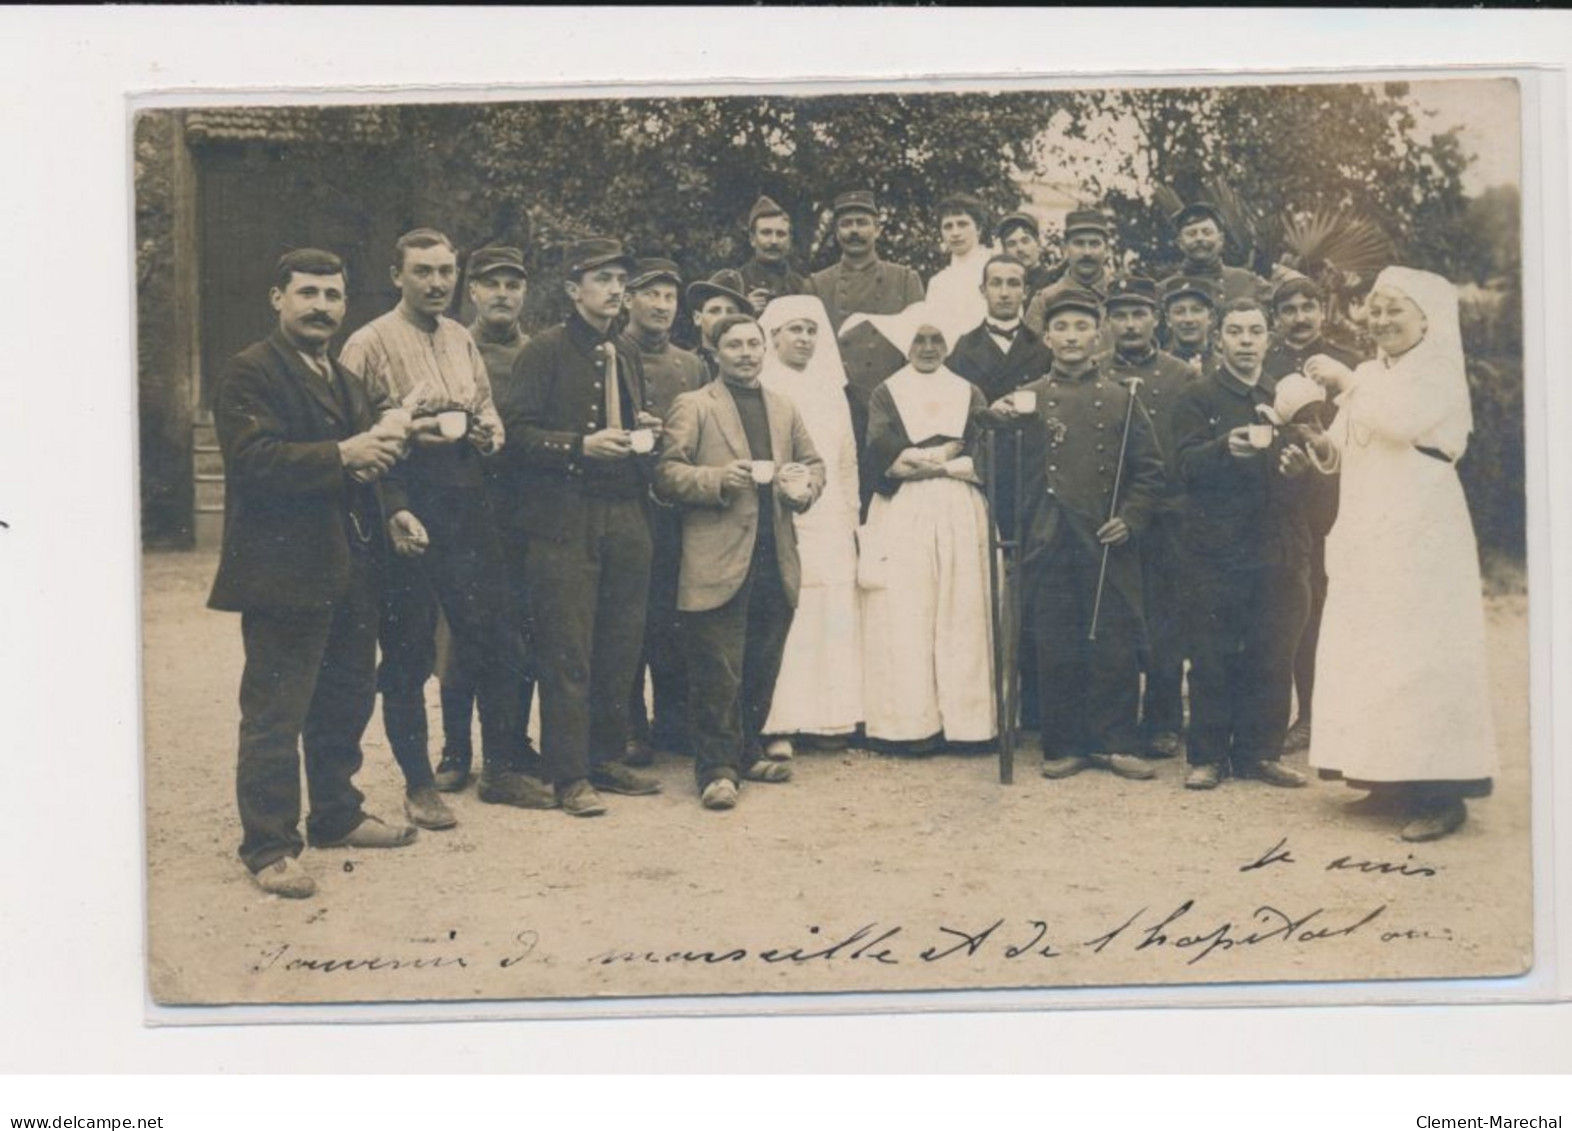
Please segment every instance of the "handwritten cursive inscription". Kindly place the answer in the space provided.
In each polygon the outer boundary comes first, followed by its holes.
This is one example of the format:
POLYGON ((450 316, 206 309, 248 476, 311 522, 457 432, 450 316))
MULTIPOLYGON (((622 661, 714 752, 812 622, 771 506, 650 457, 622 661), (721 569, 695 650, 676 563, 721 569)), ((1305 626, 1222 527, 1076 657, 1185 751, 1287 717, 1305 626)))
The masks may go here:
MULTIPOLYGON (((1340 871, 1355 871, 1366 874, 1391 875, 1425 878, 1437 876, 1439 868, 1416 862, 1412 854, 1408 854, 1403 862, 1395 862, 1358 859, 1350 855, 1341 856, 1327 863, 1324 870, 1329 872, 1340 871)), ((1296 864, 1300 862, 1289 852, 1286 836, 1252 861, 1239 867, 1240 872, 1256 871, 1278 864, 1296 864)))

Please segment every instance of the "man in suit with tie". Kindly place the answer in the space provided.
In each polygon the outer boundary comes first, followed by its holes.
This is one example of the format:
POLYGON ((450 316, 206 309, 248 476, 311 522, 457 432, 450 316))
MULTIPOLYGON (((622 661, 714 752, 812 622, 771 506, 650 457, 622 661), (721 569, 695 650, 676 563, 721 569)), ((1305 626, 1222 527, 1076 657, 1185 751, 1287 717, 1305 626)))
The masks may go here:
POLYGON ((315 880, 297 859, 305 845, 299 830, 301 741, 311 804, 306 833, 314 847, 398 847, 412 842, 416 830, 367 815, 352 780, 361 765, 360 739, 374 709, 382 514, 401 525, 411 517, 396 479, 373 485, 392 469, 410 432, 408 421, 377 419, 392 406, 326 353, 347 309, 343 262, 331 252, 302 248, 281 257, 270 298, 279 320, 276 333, 236 355, 219 379, 213 417, 225 464, 224 546, 208 606, 240 613, 246 661, 241 681, 237 795, 243 834, 240 855, 259 888, 282 897, 307 898, 316 892, 315 880))
POLYGON ((781 783, 791 777, 790 765, 765 759, 760 744, 798 595, 801 574, 792 513, 806 511, 824 489, 824 466, 791 400, 759 384, 766 348, 764 333, 753 317, 738 315, 723 319, 712 332, 721 378, 675 401, 655 478, 659 496, 683 508, 678 600, 689 650, 689 716, 701 803, 710 810, 730 809, 737 803, 739 779, 781 783))

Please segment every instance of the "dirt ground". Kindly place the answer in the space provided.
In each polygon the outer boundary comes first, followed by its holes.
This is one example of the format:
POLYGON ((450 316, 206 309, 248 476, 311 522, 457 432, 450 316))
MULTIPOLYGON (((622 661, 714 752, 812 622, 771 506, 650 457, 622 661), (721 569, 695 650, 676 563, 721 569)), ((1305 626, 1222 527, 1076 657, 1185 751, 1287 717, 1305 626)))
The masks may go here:
MULTIPOLYGON (((1405 845, 1393 820, 1345 815, 1342 805, 1361 795, 1327 782, 1294 792, 1234 781, 1209 794, 1183 791, 1181 763, 1161 763, 1158 781, 1128 782, 1098 771, 1050 783, 1025 751, 1012 786, 999 785, 996 759, 986 755, 900 759, 859 751, 799 754, 793 784, 746 786, 738 809, 720 815, 700 809, 688 761, 666 757, 655 768, 666 790, 655 798, 610 798, 612 812, 594 821, 480 804, 471 791, 452 799, 460 824, 399 851, 307 850, 303 858, 320 883, 315 898, 294 902, 261 894, 239 864, 234 788, 236 697, 242 660, 238 617, 203 608, 215 561, 211 554, 150 554, 144 558, 145 785, 150 986, 162 1004, 494 999, 1487 976, 1522 973, 1532 962, 1525 597, 1489 597, 1490 655, 1503 768, 1493 797, 1473 804, 1462 832, 1432 845, 1405 845)), ((401 817, 402 783, 377 720, 367 732, 360 784, 372 812, 401 817)))

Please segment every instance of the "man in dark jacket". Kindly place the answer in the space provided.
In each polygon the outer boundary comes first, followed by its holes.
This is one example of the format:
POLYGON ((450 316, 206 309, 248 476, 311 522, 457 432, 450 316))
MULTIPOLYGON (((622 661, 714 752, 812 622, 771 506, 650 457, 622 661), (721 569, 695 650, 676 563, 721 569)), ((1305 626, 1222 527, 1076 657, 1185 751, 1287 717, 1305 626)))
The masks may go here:
POLYGON ((352 779, 361 764, 360 739, 374 709, 379 573, 384 509, 397 527, 411 519, 397 482, 387 481, 380 500, 372 484, 391 470, 410 432, 407 423, 377 421, 391 404, 371 397, 360 380, 329 357, 326 348, 342 322, 346 305, 344 264, 330 252, 302 248, 281 258, 270 297, 279 320, 276 333, 236 355, 219 380, 213 416, 226 467, 223 550, 208 606, 240 613, 246 660, 241 682, 237 796, 243 833, 240 855, 260 888, 292 899, 312 896, 316 883, 300 862, 300 748, 302 737, 311 808, 306 831, 313 846, 398 847, 413 841, 415 829, 390 825, 365 813, 352 779))
POLYGON ((565 323, 538 334, 521 352, 499 409, 510 437, 504 458, 515 470, 515 518, 528 542, 527 576, 536 617, 543 768, 565 813, 591 817, 606 811, 597 789, 633 796, 659 792, 659 783, 623 765, 628 734, 628 699, 643 640, 652 551, 647 495, 660 419, 650 413, 638 354, 611 336, 634 264, 616 239, 584 238, 567 248, 566 290, 574 306, 565 323))
POLYGON ((1308 612, 1311 536, 1307 510, 1324 485, 1322 476, 1302 474, 1307 466, 1302 447, 1286 430, 1279 436, 1256 409, 1272 402, 1275 383, 1264 378, 1261 368, 1269 343, 1265 311, 1254 299, 1239 299, 1225 306, 1219 329, 1219 366, 1184 390, 1174 419, 1179 468, 1190 497, 1183 530, 1193 564, 1191 650, 1191 711, 1186 788, 1214 789, 1227 771, 1287 788, 1305 785, 1304 775, 1280 763, 1288 719, 1293 659, 1308 612))
POLYGON ((753 255, 740 271, 745 293, 754 313, 761 313, 771 299, 785 295, 808 294, 807 280, 792 268, 790 257, 792 249, 792 224, 790 216, 782 206, 768 196, 761 196, 750 209, 748 220, 748 236, 753 255))

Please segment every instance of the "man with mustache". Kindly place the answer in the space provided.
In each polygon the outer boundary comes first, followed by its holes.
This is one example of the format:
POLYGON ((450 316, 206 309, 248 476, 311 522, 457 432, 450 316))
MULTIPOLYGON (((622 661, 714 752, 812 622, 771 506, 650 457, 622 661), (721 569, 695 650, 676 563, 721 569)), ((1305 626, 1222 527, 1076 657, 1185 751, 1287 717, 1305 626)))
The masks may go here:
POLYGON ((1106 302, 1107 319, 1114 336, 1114 351, 1102 364, 1107 377, 1118 382, 1141 379, 1141 403, 1150 417, 1155 438, 1165 463, 1166 481, 1139 544, 1148 647, 1141 715, 1146 754, 1168 759, 1178 754, 1183 720, 1182 686, 1186 649, 1183 627, 1185 596, 1188 582, 1179 535, 1184 499, 1175 460, 1174 411, 1182 392, 1194 378, 1188 366, 1157 347, 1157 287, 1150 279, 1131 275, 1115 279, 1106 302))
MULTIPOLYGON (((914 269, 882 260, 877 251, 882 225, 874 193, 863 189, 841 193, 833 202, 836 241, 841 253, 839 261, 809 277, 809 292, 822 301, 837 337, 844 322, 854 313, 895 314, 924 299, 922 279, 914 269)), ((858 446, 861 453, 866 429, 868 399, 875 388, 907 362, 872 324, 862 324, 839 343, 858 446)), ((863 477, 865 502, 871 494, 871 478, 863 477)))
POLYGON ((315 880, 298 860, 304 845, 299 829, 302 737, 310 804, 307 835, 314 846, 399 847, 414 840, 415 829, 390 825, 366 814, 352 780, 362 763, 360 740, 375 706, 377 589, 383 514, 400 524, 409 520, 402 488, 389 474, 409 433, 408 420, 382 419, 393 405, 327 354, 346 310, 346 273, 338 255, 302 248, 280 258, 270 296, 278 320, 275 333, 238 354, 221 374, 214 401, 214 422, 223 454, 226 492, 223 547, 208 607, 240 612, 246 664, 241 680, 237 794, 243 837, 239 855, 262 891, 288 898, 307 898, 316 892, 315 880))
MULTIPOLYGON (((1046 327, 1045 311, 1061 291, 1074 290, 1090 293, 1104 300, 1114 277, 1112 262, 1112 227, 1106 216, 1098 210, 1084 209, 1070 212, 1066 217, 1064 238, 1065 256, 1064 272, 1059 281, 1039 292, 1028 306, 1025 321, 1041 337, 1046 327)), ((1106 325, 1099 341, 1099 351, 1106 353, 1112 346, 1106 325)))
POLYGON ((1213 339, 1218 301, 1216 289, 1210 281, 1183 275, 1173 275, 1165 279, 1160 286, 1163 320, 1166 333, 1166 349, 1170 354, 1186 364, 1193 374, 1199 376, 1215 363, 1213 339))
MULTIPOLYGON (((688 743, 686 719, 687 681, 686 664, 677 608, 677 590, 682 531, 676 510, 661 506, 651 510, 652 563, 642 656, 633 680, 629 704, 630 732, 625 763, 636 766, 651 765, 655 750, 686 751, 688 743), (647 711, 644 690, 646 669, 651 677, 653 703, 647 711)), ((683 280, 676 264, 666 258, 639 259, 629 281, 626 302, 629 321, 618 343, 637 353, 643 368, 650 411, 665 421, 677 397, 705 385, 707 377, 704 365, 694 353, 675 346, 671 340, 683 280)))
POLYGON ((1302 440, 1289 429, 1274 430, 1257 410, 1272 403, 1275 384, 1261 369, 1270 343, 1265 310, 1252 298, 1226 304, 1219 326, 1219 365, 1183 390, 1173 421, 1179 471, 1190 497, 1182 531, 1191 563, 1191 722, 1187 747, 1187 789, 1213 790, 1226 774, 1288 788, 1306 785, 1304 774, 1281 764, 1290 703, 1293 661, 1310 604, 1311 509, 1325 488, 1325 476, 1309 473, 1302 440))
POLYGON ((662 420, 650 412, 639 354, 612 335, 635 263, 615 238, 589 237, 566 246, 564 288, 573 306, 565 322, 540 333, 520 352, 500 408, 514 441, 504 457, 515 470, 515 516, 528 543, 527 564, 530 599, 540 614, 534 625, 540 665, 542 759, 558 805, 570 816, 590 817, 607 811, 599 790, 633 796, 659 793, 660 783, 624 765, 628 735, 628 702, 644 634, 652 549, 648 510, 650 473, 662 420))
MULTIPOLYGON (((517 355, 528 340, 519 324, 528 287, 522 252, 515 247, 489 246, 478 249, 469 257, 467 290, 476 315, 468 330, 484 362, 494 392, 508 378, 517 355)), ((438 792, 460 791, 470 782, 473 757, 471 737, 476 680, 453 643, 451 631, 442 620, 438 629, 437 673, 441 689, 441 707, 444 738, 442 756, 434 775, 438 792)), ((483 466, 492 509, 498 519, 512 603, 510 607, 517 630, 513 643, 522 662, 528 657, 527 596, 523 584, 523 548, 506 519, 511 493, 498 461, 487 461, 483 466)), ((519 680, 515 738, 517 745, 516 770, 528 774, 538 773, 538 756, 527 735, 535 682, 528 674, 519 680)))
MULTIPOLYGON (((1323 353, 1352 370, 1363 360, 1358 354, 1329 339, 1324 331, 1327 313, 1325 292, 1312 278, 1295 274, 1278 285, 1271 300, 1277 338, 1263 362, 1263 377, 1274 382, 1292 373, 1303 372, 1304 363, 1311 357, 1323 353)), ((1308 749, 1311 735, 1315 658, 1328 584, 1325 561, 1326 539, 1336 518, 1338 494, 1335 476, 1317 502, 1323 503, 1309 515, 1312 535, 1310 584, 1311 598, 1309 614, 1294 660, 1294 687, 1298 715, 1288 731, 1285 749, 1290 752, 1308 749)))
POLYGON ((384 589, 380 640, 383 656, 379 677, 385 730, 406 782, 406 808, 412 821, 425 828, 450 828, 456 820, 438 794, 430 761, 424 687, 434 669, 437 607, 449 624, 462 664, 474 674, 482 735, 483 770, 478 794, 483 802, 540 808, 550 803, 549 791, 511 766, 517 742, 516 698, 524 667, 513 643, 511 618, 497 614, 508 607, 504 563, 482 461, 502 449, 504 436, 485 363, 467 328, 446 315, 456 283, 457 259, 450 239, 434 229, 416 229, 397 239, 391 277, 401 296, 396 308, 363 326, 345 342, 340 361, 423 422, 434 424, 439 413, 459 426, 451 433, 429 426, 416 434, 402 473, 410 497, 410 522, 390 529, 394 551, 384 589))
POLYGON ((1221 258, 1227 242, 1226 227, 1221 211, 1207 202, 1196 202, 1183 207, 1172 217, 1177 247, 1183 257, 1183 263, 1172 275, 1181 275, 1208 280, 1216 288, 1221 303, 1247 298, 1264 300, 1270 289, 1265 281, 1249 270, 1224 264, 1221 258))
POLYGON ((721 378, 676 400, 655 476, 658 495, 682 508, 682 543, 678 600, 689 650, 690 720, 700 801, 707 810, 727 810, 737 804, 739 781, 782 782, 791 779, 791 765, 765 759, 760 742, 797 599, 801 573, 792 514, 808 510, 824 488, 824 465, 792 400, 760 384, 766 349, 764 331, 751 316, 737 315, 723 319, 712 332, 721 378))
POLYGON ((748 236, 753 255, 740 271, 746 296, 754 312, 760 313, 770 300, 776 297, 809 293, 807 281, 791 267, 790 257, 792 248, 792 225, 790 216, 782 206, 768 196, 760 196, 750 210, 748 218, 748 236))

